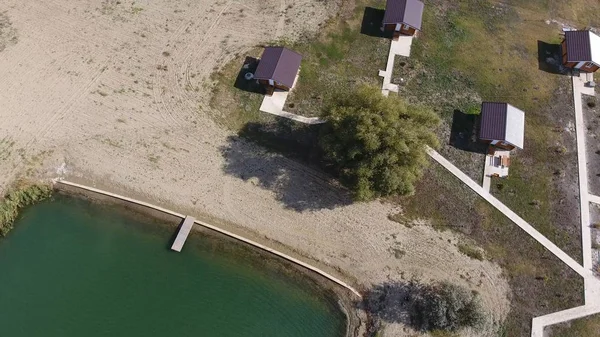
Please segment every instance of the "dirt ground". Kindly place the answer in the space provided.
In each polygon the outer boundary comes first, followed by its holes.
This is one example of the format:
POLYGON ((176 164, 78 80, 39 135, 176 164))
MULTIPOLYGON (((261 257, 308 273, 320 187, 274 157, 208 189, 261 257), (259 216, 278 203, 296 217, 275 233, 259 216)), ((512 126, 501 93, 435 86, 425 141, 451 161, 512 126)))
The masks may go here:
POLYGON ((393 206, 377 202, 352 204, 346 192, 330 183, 329 178, 294 161, 267 152, 232 135, 213 123, 208 103, 211 92, 210 74, 236 55, 258 44, 317 30, 328 14, 336 11, 336 3, 316 0, 246 1, 138 1, 133 4, 116 1, 66 1, 29 2, 6 0, 1 7, 3 31, 10 29, 13 37, 0 54, 0 175, 0 191, 21 175, 50 178, 63 177, 124 193, 230 226, 238 232, 261 237, 341 275, 364 289, 389 281, 401 282, 415 276, 424 280, 446 280, 480 292, 491 322, 483 334, 492 334, 509 310, 507 282, 498 266, 487 261, 473 260, 457 251, 457 234, 436 231, 426 226, 407 227, 388 220, 388 215, 399 212, 393 206))

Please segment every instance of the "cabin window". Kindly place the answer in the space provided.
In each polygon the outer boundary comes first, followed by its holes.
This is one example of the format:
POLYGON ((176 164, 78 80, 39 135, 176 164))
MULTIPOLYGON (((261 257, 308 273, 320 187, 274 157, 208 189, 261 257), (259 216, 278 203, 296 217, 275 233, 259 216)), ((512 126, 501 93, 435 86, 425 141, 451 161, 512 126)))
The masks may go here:
POLYGON ((410 30, 410 26, 409 26, 405 24, 403 26, 404 31, 405 30, 410 30))
POLYGON ((593 68, 595 65, 593 63, 589 62, 586 64, 587 69, 588 68, 593 68))
POLYGON ((398 23, 397 22, 395 29, 396 31, 400 31, 402 25, 398 23))
POLYGON ((270 86, 274 86, 274 80, 270 79, 269 80, 269 84, 270 86))

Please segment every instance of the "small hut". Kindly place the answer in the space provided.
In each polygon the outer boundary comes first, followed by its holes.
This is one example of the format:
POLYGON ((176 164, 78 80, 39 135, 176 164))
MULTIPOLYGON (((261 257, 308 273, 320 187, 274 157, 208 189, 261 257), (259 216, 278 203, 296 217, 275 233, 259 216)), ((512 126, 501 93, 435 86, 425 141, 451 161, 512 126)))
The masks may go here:
POLYGON ((564 39, 561 44, 563 65, 569 68, 576 69, 586 72, 594 72, 600 69, 600 37, 589 30, 581 30, 579 31, 566 31, 565 34, 564 39))
POLYGON ((481 110, 479 132, 479 139, 495 147, 508 150, 512 150, 515 148, 523 149, 524 143, 524 136, 525 116, 524 112, 507 103, 483 102, 481 110))
POLYGON ((261 84, 265 86, 267 95, 272 95, 275 89, 286 90, 290 90, 293 86, 301 64, 302 56, 295 52, 283 47, 266 47, 260 59, 256 70, 253 77, 261 84))
POLYGON ((423 1, 415 0, 387 0, 382 29, 385 31, 393 31, 394 40, 396 39, 401 35, 413 36, 417 31, 421 30, 422 18, 424 7, 423 1))

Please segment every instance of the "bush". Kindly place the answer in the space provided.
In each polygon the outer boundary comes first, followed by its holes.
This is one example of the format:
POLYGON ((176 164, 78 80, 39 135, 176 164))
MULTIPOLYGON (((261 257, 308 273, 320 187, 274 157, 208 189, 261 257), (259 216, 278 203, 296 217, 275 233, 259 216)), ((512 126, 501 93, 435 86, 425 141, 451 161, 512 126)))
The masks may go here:
POLYGON ((422 171, 428 162, 426 155, 426 146, 437 147, 438 141, 433 131, 439 123, 439 118, 429 109, 419 106, 407 104, 397 96, 384 97, 379 88, 364 85, 354 92, 338 94, 336 100, 325 109, 324 116, 328 122, 323 128, 319 142, 327 162, 339 175, 341 182, 353 191, 356 200, 370 200, 381 196, 400 195, 411 195, 414 191, 414 185, 422 175, 422 171))
POLYGON ((414 325, 424 331, 433 331, 437 330, 450 331, 455 331, 464 327, 472 327, 476 328, 480 326, 484 319, 481 302, 477 295, 461 287, 446 282, 423 287, 422 291, 412 294, 413 307, 411 311, 411 320, 414 325))
POLYGON ((484 260, 484 256, 482 251, 478 248, 470 245, 468 244, 458 244, 458 249, 460 252, 473 259, 476 259, 482 261, 484 260))
POLYGON ((477 104, 473 103, 475 104, 470 104, 465 108, 464 113, 470 115, 479 115, 481 112, 481 104, 477 104))
POLYGON ((20 209, 24 207, 45 199, 51 195, 52 191, 51 186, 46 185, 32 184, 20 182, 16 187, 10 190, 0 202, 0 236, 5 236, 13 227, 14 222, 18 215, 20 209))

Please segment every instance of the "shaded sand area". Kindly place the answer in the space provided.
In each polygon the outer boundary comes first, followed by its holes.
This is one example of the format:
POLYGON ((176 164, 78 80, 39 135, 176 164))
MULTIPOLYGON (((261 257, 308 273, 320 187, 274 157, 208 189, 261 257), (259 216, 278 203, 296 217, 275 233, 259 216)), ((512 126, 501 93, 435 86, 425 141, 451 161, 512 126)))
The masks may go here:
POLYGON ((134 4, 114 1, 70 1, 26 2, 7 0, 0 10, 10 22, 12 33, 19 37, 0 52, 0 102, 0 187, 4 188, 21 174, 50 178, 62 177, 153 202, 229 229, 298 256, 365 290, 386 282, 404 282, 415 276, 424 280, 445 280, 466 286, 480 293, 492 322, 499 322, 508 312, 508 285, 498 266, 486 261, 474 260, 458 252, 456 235, 422 226, 410 228, 388 220, 388 216, 400 211, 380 202, 352 204, 347 194, 322 174, 286 158, 269 153, 230 134, 212 121, 211 115, 228 113, 211 111, 208 104, 211 93, 210 74, 234 56, 256 45, 283 37, 294 37, 317 30, 326 17, 337 10, 335 3, 312 0, 288 1, 139 1, 134 4))

